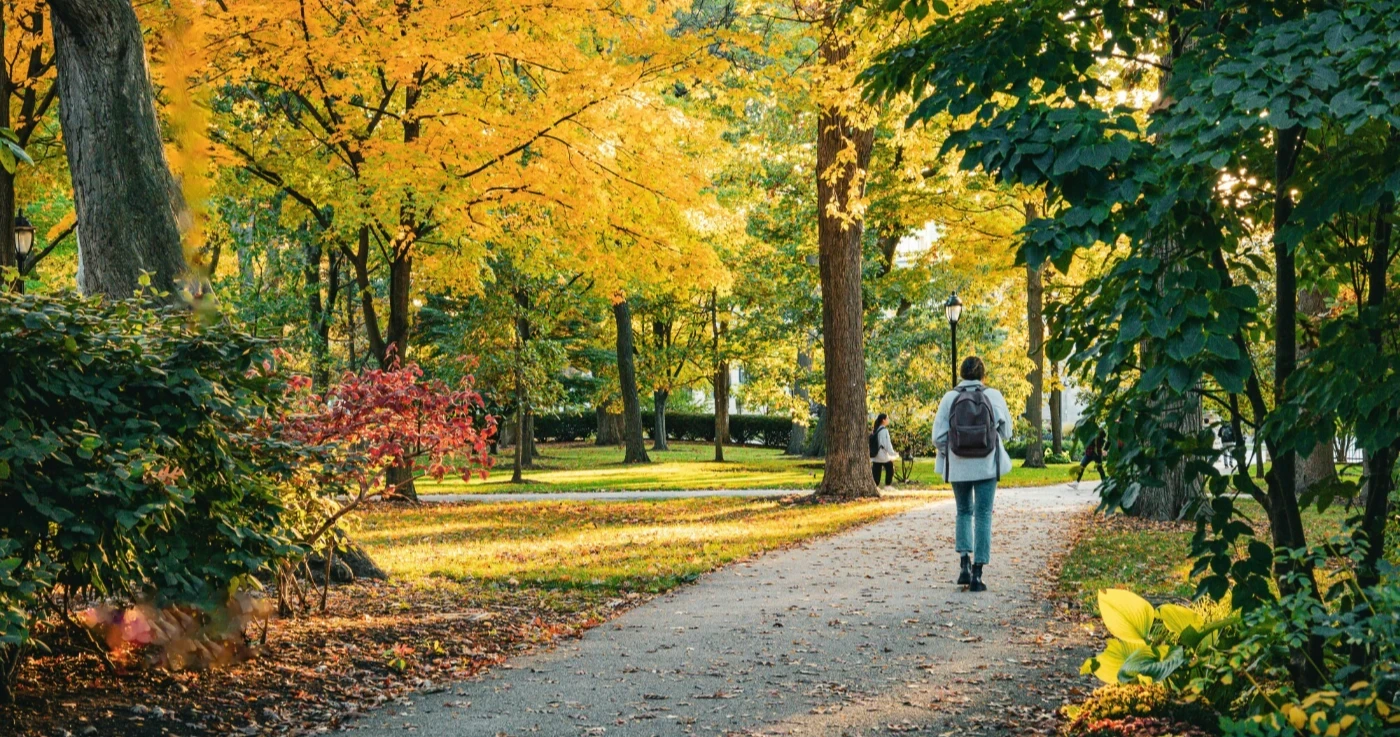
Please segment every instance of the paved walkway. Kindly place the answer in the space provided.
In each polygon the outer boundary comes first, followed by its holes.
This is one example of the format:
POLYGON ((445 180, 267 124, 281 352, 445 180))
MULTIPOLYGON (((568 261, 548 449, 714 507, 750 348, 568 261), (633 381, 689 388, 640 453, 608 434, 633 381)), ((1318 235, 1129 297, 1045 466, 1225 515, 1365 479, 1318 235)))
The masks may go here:
POLYGON ((360 734, 436 737, 747 735, 986 734, 1025 734, 1016 727, 1033 718, 1026 703, 1051 684, 1033 669, 1070 674, 1084 655, 1046 632, 1047 611, 1032 592, 1052 554, 1062 548, 1070 516, 1096 502, 1091 484, 1082 488, 1003 489, 998 494, 993 560, 985 575, 991 591, 972 595, 953 586, 952 502, 940 502, 846 533, 728 567, 636 609, 550 651, 525 656, 442 693, 417 695, 411 703, 391 704, 357 724, 360 734))
POLYGON ((541 501, 608 501, 653 500, 717 497, 752 497, 757 498, 799 496, 810 495, 814 490, 808 489, 752 489, 652 491, 546 492, 530 493, 475 493, 420 494, 420 502, 518 502, 541 501))

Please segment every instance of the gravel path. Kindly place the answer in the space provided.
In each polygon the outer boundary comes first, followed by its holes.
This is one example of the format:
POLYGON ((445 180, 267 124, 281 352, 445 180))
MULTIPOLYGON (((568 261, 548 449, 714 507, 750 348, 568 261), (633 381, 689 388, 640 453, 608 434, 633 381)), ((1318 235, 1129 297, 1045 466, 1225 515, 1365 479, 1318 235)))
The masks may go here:
POLYGON ((1052 616, 1034 593, 1050 557, 1063 547, 1072 516, 1097 501, 1092 486, 1000 490, 993 557, 985 575, 991 591, 971 595, 952 584, 957 561, 952 549, 953 503, 942 501, 846 533, 721 569, 693 585, 656 599, 550 651, 518 658, 473 680, 379 710, 357 725, 360 734, 441 737, 741 735, 1025 734, 1045 725, 1046 711, 1038 707, 1058 685, 1062 692, 1085 653, 1083 645, 1054 632, 1052 616))

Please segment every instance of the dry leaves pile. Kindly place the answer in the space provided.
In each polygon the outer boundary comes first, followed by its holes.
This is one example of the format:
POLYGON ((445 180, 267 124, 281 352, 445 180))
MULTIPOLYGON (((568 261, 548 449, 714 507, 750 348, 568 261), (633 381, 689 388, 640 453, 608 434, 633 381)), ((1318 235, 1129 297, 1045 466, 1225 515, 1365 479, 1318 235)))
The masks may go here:
POLYGON ((262 624, 255 623, 248 633, 256 648, 255 657, 229 667, 199 671, 171 671, 118 661, 116 673, 109 672, 88 645, 51 637, 52 653, 40 656, 24 671, 16 704, 0 707, 0 733, 9 737, 139 737, 221 735, 305 735, 329 732, 364 709, 468 677, 510 655, 562 637, 574 636, 642 599, 635 595, 564 613, 539 601, 538 591, 518 590, 496 594, 482 609, 463 599, 460 588, 360 582, 332 589, 329 615, 269 621, 261 646, 262 624))

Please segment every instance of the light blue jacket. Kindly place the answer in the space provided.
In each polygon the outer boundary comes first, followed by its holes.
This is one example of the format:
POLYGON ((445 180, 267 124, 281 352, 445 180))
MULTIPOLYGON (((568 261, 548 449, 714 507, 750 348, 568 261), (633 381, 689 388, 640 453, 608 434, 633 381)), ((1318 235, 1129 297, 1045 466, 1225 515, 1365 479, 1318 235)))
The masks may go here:
MULTIPOLYGON (((1012 471, 1012 462, 1004 443, 1011 439, 1013 424, 1005 399, 998 390, 984 387, 985 394, 992 406, 997 425, 997 430, 1002 440, 996 452, 982 458, 965 458, 952 455, 948 449, 951 407, 957 395, 957 391, 948 391, 941 400, 934 423, 933 438, 937 451, 936 470, 947 483, 957 482, 978 481, 996 478, 1012 471)), ((959 387, 982 385, 981 381, 965 380, 959 383, 959 387)))

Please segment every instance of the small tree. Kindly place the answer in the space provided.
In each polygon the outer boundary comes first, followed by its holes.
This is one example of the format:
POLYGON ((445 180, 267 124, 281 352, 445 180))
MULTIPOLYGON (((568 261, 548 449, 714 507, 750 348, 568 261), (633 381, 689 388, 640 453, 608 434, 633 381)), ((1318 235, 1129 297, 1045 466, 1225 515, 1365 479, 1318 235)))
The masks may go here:
MULTIPOLYGON (((316 450, 300 479, 289 488, 285 505, 296 516, 301 545, 310 550, 323 543, 328 570, 334 557, 335 538, 329 535, 346 515, 371 500, 401 493, 405 484, 391 480, 391 469, 408 469, 408 480, 424 475, 440 480, 450 473, 460 474, 465 481, 475 472, 484 478, 492 464, 488 447, 496 431, 496 419, 486 413, 481 395, 473 389, 473 377, 466 374, 455 389, 442 381, 425 379, 416 363, 401 368, 373 369, 358 374, 348 373, 324 395, 305 393, 298 404, 268 433, 298 447, 316 450)), ((289 593, 295 586, 290 563, 280 569, 279 593, 284 611, 289 608, 289 593)), ((309 390, 310 380, 302 376, 296 383, 298 392, 309 390)))

